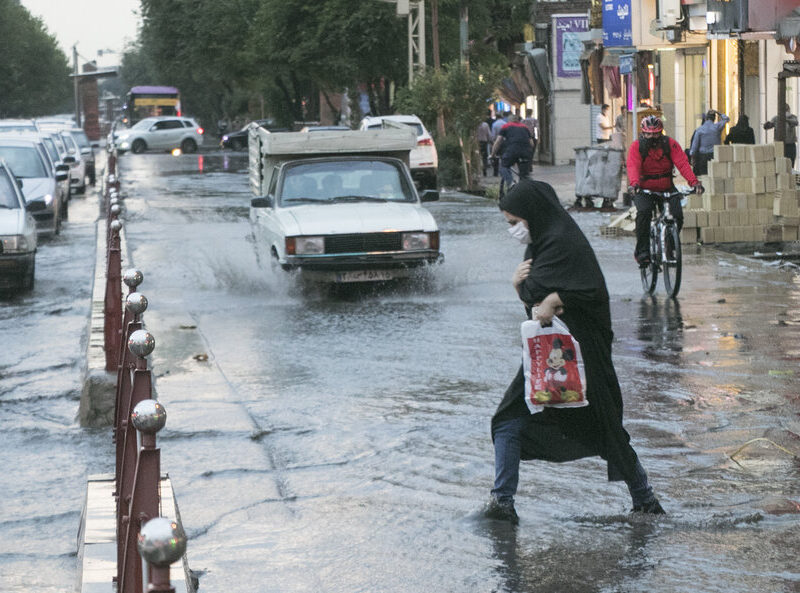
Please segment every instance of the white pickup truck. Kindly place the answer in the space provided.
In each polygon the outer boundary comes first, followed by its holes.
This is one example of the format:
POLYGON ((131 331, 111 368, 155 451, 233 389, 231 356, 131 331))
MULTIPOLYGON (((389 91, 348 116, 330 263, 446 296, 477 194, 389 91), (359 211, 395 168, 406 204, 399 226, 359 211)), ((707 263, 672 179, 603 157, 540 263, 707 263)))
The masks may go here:
POLYGON ((274 269, 300 270, 304 279, 334 283, 386 281, 409 276, 412 270, 441 260, 438 226, 422 202, 438 200, 438 192, 429 190, 418 195, 408 169, 409 152, 416 146, 416 137, 412 130, 321 131, 313 134, 296 132, 271 133, 254 123, 248 128, 250 185, 255 197, 251 199, 250 218, 257 246, 261 253, 268 253, 274 269))

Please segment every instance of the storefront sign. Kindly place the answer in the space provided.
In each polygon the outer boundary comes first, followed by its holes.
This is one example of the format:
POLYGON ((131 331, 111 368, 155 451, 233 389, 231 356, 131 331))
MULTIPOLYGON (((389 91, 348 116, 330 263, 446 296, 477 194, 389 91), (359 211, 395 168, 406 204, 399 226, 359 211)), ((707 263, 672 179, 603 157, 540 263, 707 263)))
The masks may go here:
POLYGON ((633 54, 623 54, 619 56, 619 62, 620 74, 630 74, 633 70, 634 58, 633 54))
POLYGON ((604 47, 632 47, 631 11, 631 0, 603 0, 603 43, 604 47))
POLYGON ((553 20, 556 33, 556 53, 557 77, 581 77, 580 56, 583 50, 583 45, 578 34, 588 31, 588 17, 584 15, 554 15, 553 20))

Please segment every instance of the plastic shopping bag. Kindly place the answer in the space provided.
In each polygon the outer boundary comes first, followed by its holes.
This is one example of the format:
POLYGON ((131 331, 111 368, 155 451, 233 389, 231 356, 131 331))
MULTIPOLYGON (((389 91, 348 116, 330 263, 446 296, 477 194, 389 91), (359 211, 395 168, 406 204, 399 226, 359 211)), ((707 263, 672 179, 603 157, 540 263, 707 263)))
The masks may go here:
POLYGON ((523 347, 523 366, 525 382, 525 395, 526 403, 532 414, 539 412, 546 407, 555 407, 560 408, 585 406, 589 403, 586 399, 586 381, 583 362, 579 342, 574 339, 566 325, 557 317, 553 317, 551 326, 543 327, 538 320, 529 320, 522 323, 521 328, 523 347))

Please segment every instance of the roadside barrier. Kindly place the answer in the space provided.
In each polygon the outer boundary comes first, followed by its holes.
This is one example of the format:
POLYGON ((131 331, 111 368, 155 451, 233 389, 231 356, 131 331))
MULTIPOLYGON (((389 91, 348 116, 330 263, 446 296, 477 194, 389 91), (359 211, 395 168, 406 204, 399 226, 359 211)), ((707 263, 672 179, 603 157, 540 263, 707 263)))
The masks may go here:
POLYGON ((110 156, 102 207, 107 220, 107 263, 104 308, 104 343, 106 370, 117 373, 113 436, 116 458, 113 493, 116 511, 116 575, 114 579, 117 593, 175 593, 170 581, 170 565, 182 557, 186 548, 186 536, 178 521, 160 516, 161 502, 161 485, 160 450, 156 444, 156 434, 165 426, 167 415, 164 406, 153 398, 153 381, 147 358, 155 349, 155 339, 143 326, 142 316, 148 305, 147 297, 137 291, 144 278, 142 272, 133 268, 121 271, 120 232, 122 228, 120 217, 122 210, 116 154, 113 150, 110 156), (122 306, 122 283, 128 287, 124 310, 122 306), (147 571, 143 567, 142 558, 147 564, 147 571))

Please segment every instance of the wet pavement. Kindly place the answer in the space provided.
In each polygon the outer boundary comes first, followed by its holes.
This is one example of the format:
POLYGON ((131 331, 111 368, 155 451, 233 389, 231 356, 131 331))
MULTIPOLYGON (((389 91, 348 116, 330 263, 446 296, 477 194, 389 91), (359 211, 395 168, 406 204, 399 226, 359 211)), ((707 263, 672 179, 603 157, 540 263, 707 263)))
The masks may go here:
MULTIPOLYGON (((574 214, 598 253, 609 286, 615 334, 614 357, 626 406, 626 426, 669 515, 657 519, 631 516, 625 485, 607 482, 599 459, 565 464, 523 463, 517 506, 522 521, 516 529, 479 518, 494 472, 488 420, 519 365, 519 324, 525 315, 509 282, 523 249, 510 238, 496 204, 479 197, 451 193, 428 205, 441 227, 445 261, 426 281, 335 292, 302 287, 268 269, 250 239, 246 161, 240 152, 188 156, 126 155, 120 161, 128 246, 145 279, 140 289, 151 303, 143 318, 156 339, 153 366, 159 398, 168 410, 167 426, 160 435, 163 469, 171 475, 189 541, 188 556, 204 591, 566 592, 797 591, 800 585, 797 563, 800 488, 798 484, 800 275, 798 270, 699 247, 688 247, 680 299, 643 298, 629 238, 608 238, 598 232, 612 214, 574 214)), ((64 241, 42 249, 34 294, 4 301, 0 329, 4 343, 19 343, 18 354, 2 356, 3 458, 14 479, 0 482, 4 513, 0 522, 0 582, 4 591, 64 591, 74 578, 74 538, 87 474, 109 471, 111 432, 79 429, 73 421, 79 393, 81 341, 89 308, 93 231, 87 198, 85 212, 73 208, 64 241)), ((532 175, 552 182, 565 204, 573 202, 574 173, 570 167, 535 168, 532 175)))

